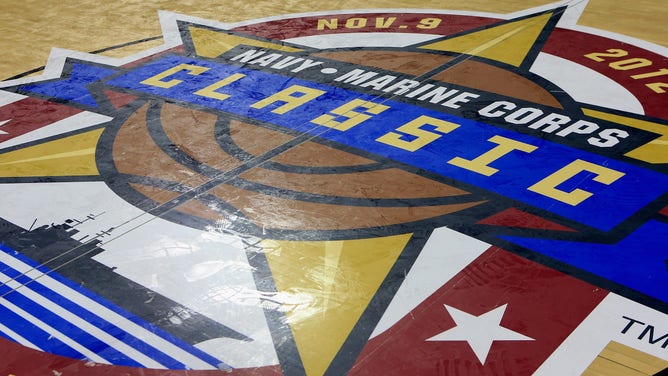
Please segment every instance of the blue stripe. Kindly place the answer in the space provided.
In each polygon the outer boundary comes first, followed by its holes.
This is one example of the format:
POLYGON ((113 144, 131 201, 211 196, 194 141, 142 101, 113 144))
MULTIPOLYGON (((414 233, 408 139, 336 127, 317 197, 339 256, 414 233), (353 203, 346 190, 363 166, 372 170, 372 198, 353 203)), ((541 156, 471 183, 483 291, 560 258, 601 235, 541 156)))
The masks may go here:
MULTIPOLYGON (((207 107, 304 132, 385 157, 506 196, 593 227, 607 231, 625 220, 664 193, 668 187, 668 177, 659 173, 592 153, 490 125, 485 123, 398 101, 381 99, 331 85, 327 85, 296 78, 181 56, 167 56, 107 81, 110 85, 207 107), (563 184, 578 182, 577 187, 594 194, 576 206, 528 189, 532 186, 577 159, 624 173, 623 177, 608 185, 593 180, 594 174, 573 177, 563 184), (457 128, 420 149, 410 152, 375 140, 416 118, 426 116, 458 124, 457 128), (345 131, 334 130, 314 124, 312 120, 354 99, 382 102, 388 109, 345 131), (455 156, 470 160, 490 151, 496 144, 489 141, 492 136, 500 136, 538 147, 531 153, 513 152, 495 161, 491 165, 499 171, 488 176, 447 163, 455 156), (270 112, 280 103, 258 109, 251 107, 254 103, 293 85, 298 85, 322 91, 322 95, 283 114, 270 112), (169 78, 182 80, 176 86, 166 88, 142 84, 144 80, 180 64, 189 64, 209 68, 206 72, 195 76, 180 71, 169 78), (194 94, 199 90, 235 73, 240 73, 246 76, 222 88, 220 92, 231 95, 226 101, 194 94)), ((487 100, 482 96, 478 106, 487 100)), ((559 189, 572 190, 561 185, 559 189)))
MULTIPOLYGON (((125 343, 166 367, 170 369, 186 369, 185 365, 154 347, 92 312, 34 280, 8 266, 3 273, 13 278, 18 282, 25 285, 23 288, 28 288, 72 313, 117 339, 125 343)), ((0 262, 0 267, 6 266, 4 263, 0 262)))
POLYGON ((0 294, 8 294, 4 298, 37 318, 78 343, 82 346, 113 364, 142 367, 142 364, 132 359, 78 327, 42 306, 3 284, 0 288, 0 294))
POLYGON ((7 308, 7 307, 0 305, 0 320, 5 325, 24 338, 29 341, 42 350, 48 352, 76 359, 87 359, 84 355, 38 327, 7 308))
POLYGON ((99 107, 87 87, 88 84, 95 82, 114 73, 114 70, 86 64, 75 64, 72 67, 69 77, 57 80, 52 80, 23 86, 22 89, 28 91, 52 97, 55 97, 95 107, 99 107))
MULTIPOLYGON (((119 315, 145 329, 155 335, 171 343, 207 363, 215 368, 233 369, 229 365, 213 356, 191 345, 163 330, 151 324, 94 293, 86 289, 53 271, 48 268, 37 263, 33 260, 17 252, 3 244, 0 244, 0 250, 44 274, 48 274, 52 278, 119 315)), ((174 360, 173 366, 183 369, 186 366, 174 360)))
POLYGON ((501 236, 507 240, 536 252, 584 270, 650 296, 664 302, 668 302, 668 273, 666 269, 666 261, 668 254, 666 243, 668 236, 668 224, 655 220, 650 220, 623 239, 615 243, 609 244, 598 243, 529 238, 514 236, 501 236))

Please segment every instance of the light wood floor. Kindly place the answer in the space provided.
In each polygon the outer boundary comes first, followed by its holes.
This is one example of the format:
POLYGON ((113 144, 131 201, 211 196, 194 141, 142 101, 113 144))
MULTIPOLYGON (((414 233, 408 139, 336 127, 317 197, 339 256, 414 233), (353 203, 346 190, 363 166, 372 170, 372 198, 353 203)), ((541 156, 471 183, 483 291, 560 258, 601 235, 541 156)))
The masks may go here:
MULTIPOLYGON (((276 1, 272 0, 172 0, 105 2, 89 0, 76 0, 45 3, 41 0, 8 0, 0 2, 0 45, 3 54, 0 60, 0 79, 4 79, 44 64, 52 46, 82 51, 92 51, 123 43, 161 35, 157 11, 166 10, 219 21, 232 22, 291 13, 346 9, 401 8, 448 9, 509 13, 554 2, 545 0, 342 0, 335 1, 301 0, 276 1)), ((580 21, 582 25, 613 31, 668 46, 668 35, 667 31, 668 7, 665 0, 636 0, 632 1, 604 0, 590 0, 580 21)), ((126 55, 157 45, 160 41, 154 41, 112 52, 113 56, 126 55)), ((573 5, 584 0, 572 0, 573 5)))

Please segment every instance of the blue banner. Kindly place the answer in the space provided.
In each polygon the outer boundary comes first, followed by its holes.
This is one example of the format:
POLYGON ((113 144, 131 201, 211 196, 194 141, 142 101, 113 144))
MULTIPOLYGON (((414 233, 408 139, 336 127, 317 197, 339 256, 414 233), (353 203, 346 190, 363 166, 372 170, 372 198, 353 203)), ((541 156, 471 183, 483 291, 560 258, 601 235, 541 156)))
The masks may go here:
POLYGON ((117 87, 206 107, 304 132, 369 152, 503 195, 607 232, 667 191, 668 177, 640 167, 567 146, 411 104, 363 94, 347 89, 261 71, 180 56, 168 56, 108 80, 107 84, 117 87), (356 115, 357 124, 345 123, 356 115), (375 107, 364 101, 378 103, 375 107))

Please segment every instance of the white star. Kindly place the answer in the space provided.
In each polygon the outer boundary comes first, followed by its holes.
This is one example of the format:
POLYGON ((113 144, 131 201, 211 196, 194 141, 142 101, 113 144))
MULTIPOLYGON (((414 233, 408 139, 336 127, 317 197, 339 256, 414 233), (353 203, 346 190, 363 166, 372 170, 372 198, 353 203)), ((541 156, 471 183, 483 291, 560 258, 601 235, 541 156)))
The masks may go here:
POLYGON ((484 365, 493 341, 532 341, 534 339, 521 334, 501 326, 500 323, 504 314, 507 304, 506 304, 478 316, 475 316, 470 314, 446 305, 443 305, 455 322, 457 326, 427 339, 426 341, 459 341, 463 340, 467 342, 481 363, 484 365))

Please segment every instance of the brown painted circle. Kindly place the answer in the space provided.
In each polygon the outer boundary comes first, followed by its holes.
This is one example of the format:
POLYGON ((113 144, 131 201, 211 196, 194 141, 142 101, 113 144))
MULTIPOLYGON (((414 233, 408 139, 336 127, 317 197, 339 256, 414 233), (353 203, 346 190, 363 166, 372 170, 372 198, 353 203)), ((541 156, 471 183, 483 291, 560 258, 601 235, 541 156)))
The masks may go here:
MULTIPOLYGON (((202 195, 173 208, 183 216, 197 218, 199 222, 230 225, 242 218, 257 229, 285 232, 358 230, 368 228, 383 228, 417 223, 457 212, 479 205, 482 201, 463 190, 376 160, 314 141, 304 142, 274 157, 266 164, 245 170, 233 178, 216 185, 202 195), (368 166, 362 171, 332 172, 338 167, 368 166), (437 201, 445 197, 456 199, 444 204, 437 201), (314 170, 309 168, 331 168, 331 171, 314 170), (387 200, 384 205, 373 205, 379 200, 387 200)), ((120 175, 136 177, 119 193, 134 204, 162 205, 174 201, 183 192, 206 184, 213 176, 180 163, 167 152, 167 147, 189 160, 221 173, 243 166, 249 158, 260 156, 292 140, 295 136, 289 133, 219 115, 167 103, 160 103, 160 126, 169 141, 168 145, 157 146, 147 127, 148 102, 127 119, 120 128, 113 142, 113 161, 120 175), (226 125, 223 140, 215 140, 221 123, 226 125), (231 153, 225 145, 241 151, 247 158, 231 153)), ((559 108, 559 101, 543 87, 516 73, 475 60, 466 60, 433 77, 444 82, 469 87, 559 108)), ((437 54, 390 50, 375 50, 335 51, 315 53, 317 57, 360 64, 418 76, 450 61, 452 57, 437 54)))

